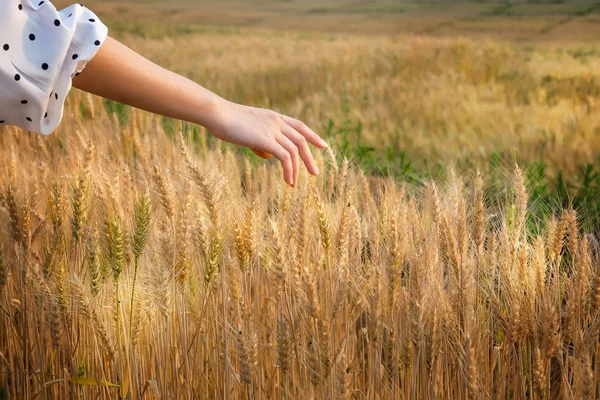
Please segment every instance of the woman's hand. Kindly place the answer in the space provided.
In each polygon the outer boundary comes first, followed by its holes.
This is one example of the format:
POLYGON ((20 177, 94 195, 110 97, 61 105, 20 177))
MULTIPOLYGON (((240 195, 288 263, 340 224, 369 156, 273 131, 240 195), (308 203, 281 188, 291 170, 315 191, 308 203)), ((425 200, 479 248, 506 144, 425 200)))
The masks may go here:
POLYGON ((73 81, 75 87, 100 96, 158 114, 199 124, 204 126, 219 139, 232 143, 249 147, 256 154, 264 158, 268 158, 273 155, 282 162, 285 181, 292 186, 296 186, 299 171, 300 159, 304 162, 309 172, 315 175, 319 173, 307 142, 321 148, 327 147, 326 143, 315 133, 302 122, 270 110, 245 106, 228 101, 187 78, 158 66, 121 43, 108 36, 96 55, 73 81))
POLYGON ((231 143, 248 147, 256 154, 263 158, 269 158, 272 154, 281 162, 285 181, 292 186, 296 187, 301 159, 304 163, 308 171, 314 175, 320 174, 307 142, 321 148, 327 147, 327 143, 301 121, 267 109, 251 107, 238 104, 222 99, 218 104, 212 118, 205 126, 218 138, 231 143))

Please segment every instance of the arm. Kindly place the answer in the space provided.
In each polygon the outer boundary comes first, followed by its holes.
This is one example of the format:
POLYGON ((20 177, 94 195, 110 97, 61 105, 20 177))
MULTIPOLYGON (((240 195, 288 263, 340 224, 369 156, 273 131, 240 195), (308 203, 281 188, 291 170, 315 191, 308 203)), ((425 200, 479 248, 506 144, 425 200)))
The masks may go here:
POLYGON ((292 186, 296 186, 299 169, 300 159, 304 162, 309 172, 315 176, 319 173, 307 142, 321 148, 327 147, 327 143, 303 123, 295 119, 270 110, 245 106, 228 101, 188 79, 184 77, 158 66, 112 38, 108 37, 95 56, 81 73, 73 79, 73 86, 85 91, 138 108, 158 114, 202 125, 221 140, 251 148, 256 154, 264 158, 274 155, 282 164, 285 181, 292 186))

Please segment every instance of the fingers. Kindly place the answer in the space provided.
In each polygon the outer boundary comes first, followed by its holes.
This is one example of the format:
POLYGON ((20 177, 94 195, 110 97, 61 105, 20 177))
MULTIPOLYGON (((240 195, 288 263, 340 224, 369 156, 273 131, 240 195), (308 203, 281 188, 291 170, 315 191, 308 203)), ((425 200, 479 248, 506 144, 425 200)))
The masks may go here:
POLYGON ((294 175, 293 168, 292 157, 288 150, 286 149, 275 140, 271 140, 268 144, 264 146, 265 150, 274 155, 281 163, 283 170, 284 180, 292 187, 294 183, 293 176, 294 175))
POLYGON ((304 136, 299 133, 288 125, 284 125, 281 130, 284 135, 294 143, 298 150, 299 154, 301 158, 304 162, 309 172, 314 175, 318 175, 319 171, 315 161, 304 136))
POLYGON ((281 114, 280 115, 281 119, 288 125, 305 137, 307 141, 320 148, 328 147, 327 143, 318 135, 313 131, 305 124, 301 121, 291 117, 281 114))
POLYGON ((301 121, 269 110, 263 110, 272 121, 278 124, 281 135, 276 135, 270 138, 269 143, 250 149, 261 158, 269 158, 272 153, 281 163, 284 171, 284 180, 294 188, 297 184, 300 167, 300 158, 304 163, 310 174, 318 175, 319 171, 307 141, 318 147, 323 148, 328 147, 327 143, 301 121))
POLYGON ((296 185, 299 172, 299 158, 298 149, 294 143, 284 135, 279 135, 274 139, 286 150, 287 150, 291 159, 292 169, 292 186, 296 185))

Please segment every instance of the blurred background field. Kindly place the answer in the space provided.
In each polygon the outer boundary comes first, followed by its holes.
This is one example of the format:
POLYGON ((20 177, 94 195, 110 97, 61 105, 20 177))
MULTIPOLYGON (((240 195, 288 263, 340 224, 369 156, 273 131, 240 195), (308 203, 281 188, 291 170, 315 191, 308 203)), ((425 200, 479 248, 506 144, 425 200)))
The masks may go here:
POLYGON ((438 1, 194 1, 177 0, 171 1, 92 1, 88 4, 108 23, 111 33, 150 59, 188 77, 231 100, 271 108, 301 118, 342 149, 342 153, 371 173, 407 177, 444 176, 450 167, 475 167, 484 171, 517 163, 525 167, 543 204, 579 206, 595 218, 600 181, 600 104, 600 4, 587 1, 492 1, 470 2, 438 1))
POLYGON ((88 3, 105 16, 116 20, 125 18, 167 23, 236 27, 267 28, 290 30, 385 34, 424 34, 442 36, 483 35, 504 39, 540 41, 538 40, 578 40, 595 41, 599 35, 598 22, 600 11, 597 3, 590 1, 496 1, 463 1, 343 0, 259 0, 255 1, 229 0, 217 2, 204 0, 176 0, 167 2, 159 0, 105 1, 92 0, 88 3))

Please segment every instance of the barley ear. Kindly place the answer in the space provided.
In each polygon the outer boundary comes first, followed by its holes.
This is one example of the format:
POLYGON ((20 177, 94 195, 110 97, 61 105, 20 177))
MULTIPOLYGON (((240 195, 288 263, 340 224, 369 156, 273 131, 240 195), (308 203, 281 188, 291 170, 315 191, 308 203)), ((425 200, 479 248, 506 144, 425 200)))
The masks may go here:
POLYGON ((150 228, 150 201, 148 193, 145 193, 136 200, 134 214, 133 244, 132 249, 135 259, 139 259, 147 241, 150 228))
POLYGON ((329 227, 328 217, 325 209, 325 205, 315 184, 312 186, 313 198, 315 202, 319 227, 321 238, 322 246, 327 253, 331 247, 331 235, 329 227))
POLYGON ((475 181, 474 198, 474 214, 472 226, 473 226, 472 236, 476 246, 477 250, 480 251, 484 239, 485 223, 485 208, 484 204, 483 181, 479 172, 475 181))
POLYGON ((94 297, 99 293, 102 279, 98 247, 97 248, 96 240, 93 233, 90 232, 87 236, 86 247, 86 260, 90 274, 90 282, 92 294, 94 297))
POLYGON ((157 187, 161 202, 162 207, 168 219, 171 221, 173 220, 175 214, 175 210, 172 184, 170 180, 167 175, 163 173, 159 167, 155 165, 153 178, 157 187))

